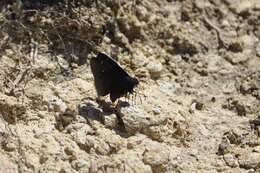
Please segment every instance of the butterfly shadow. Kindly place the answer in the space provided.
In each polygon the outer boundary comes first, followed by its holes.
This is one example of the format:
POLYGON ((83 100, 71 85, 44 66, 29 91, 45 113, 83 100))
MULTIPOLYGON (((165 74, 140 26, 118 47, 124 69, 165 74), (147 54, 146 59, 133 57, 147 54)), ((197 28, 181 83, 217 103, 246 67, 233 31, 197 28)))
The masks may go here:
POLYGON ((117 128, 115 129, 113 128, 114 131, 120 135, 126 136, 125 135, 126 131, 124 122, 122 118, 125 115, 121 112, 121 108, 128 107, 131 105, 128 102, 119 100, 115 108, 111 102, 107 102, 104 100, 100 100, 102 101, 98 101, 99 107, 100 108, 102 109, 102 112, 105 120, 105 116, 109 116, 113 114, 115 114, 117 118, 117 128))
POLYGON ((96 120, 102 123, 103 125, 105 122, 105 120, 103 115, 102 110, 98 109, 93 102, 85 102, 81 104, 78 107, 78 111, 79 115, 86 119, 88 122, 89 124, 89 119, 96 120))
POLYGON ((124 123, 122 117, 125 115, 121 112, 121 108, 125 107, 129 107, 130 105, 128 102, 124 101, 118 101, 116 108, 115 108, 111 102, 107 102, 103 100, 101 101, 97 101, 98 105, 98 106, 92 101, 88 101, 83 103, 78 106, 78 111, 79 115, 83 117, 90 123, 89 119, 95 120, 100 122, 105 125, 105 116, 110 116, 114 114, 116 115, 118 124, 116 129, 111 127, 109 128, 112 129, 118 134, 122 136, 126 136, 126 131, 124 123))

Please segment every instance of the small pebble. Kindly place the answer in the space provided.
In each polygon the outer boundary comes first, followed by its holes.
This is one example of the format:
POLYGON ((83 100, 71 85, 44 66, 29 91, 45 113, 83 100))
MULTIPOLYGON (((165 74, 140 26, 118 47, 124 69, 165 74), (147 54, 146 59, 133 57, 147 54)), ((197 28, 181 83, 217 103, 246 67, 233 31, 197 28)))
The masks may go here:
POLYGON ((239 166, 238 162, 234 157, 232 154, 228 153, 229 154, 225 154, 223 157, 227 165, 231 167, 238 167, 239 166))
POLYGON ((154 79, 158 79, 160 77, 163 67, 161 63, 159 62, 152 62, 152 61, 148 63, 147 68, 148 69, 150 73, 152 78, 154 79))

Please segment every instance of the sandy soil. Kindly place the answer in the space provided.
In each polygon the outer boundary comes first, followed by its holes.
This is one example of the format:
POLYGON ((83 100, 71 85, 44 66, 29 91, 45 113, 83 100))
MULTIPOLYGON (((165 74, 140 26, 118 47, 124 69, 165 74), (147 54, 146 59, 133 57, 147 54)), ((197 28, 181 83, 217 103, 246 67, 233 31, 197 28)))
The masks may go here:
POLYGON ((0 172, 11 173, 45 173, 100 173, 104 172, 149 173, 213 173, 217 172, 232 173, 249 173, 260 172, 260 0, 149 0, 83 1, 77 4, 61 0, 54 2, 47 0, 36 3, 31 0, 5 1, 0 2, 0 160, 0 172), (121 111, 126 130, 124 132, 118 125, 116 115, 111 111, 109 98, 103 106, 97 103, 93 79, 88 60, 99 52, 104 52, 114 58, 130 74, 137 77, 141 83, 138 88, 139 96, 133 100, 121 98, 121 111))

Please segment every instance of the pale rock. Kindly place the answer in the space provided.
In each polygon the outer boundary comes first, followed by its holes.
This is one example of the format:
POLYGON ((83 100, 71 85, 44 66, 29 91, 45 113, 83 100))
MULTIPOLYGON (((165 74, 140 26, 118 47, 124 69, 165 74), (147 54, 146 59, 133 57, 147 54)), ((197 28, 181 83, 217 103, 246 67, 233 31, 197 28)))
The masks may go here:
POLYGON ((127 141, 128 141, 127 144, 127 148, 130 149, 134 149, 134 148, 139 146, 139 145, 148 137, 142 134, 137 134, 134 136, 129 137, 127 141))
POLYGON ((225 154, 223 157, 227 165, 231 167, 238 167, 239 166, 238 162, 232 154, 228 153, 229 154, 225 154))
POLYGON ((77 78, 70 81, 65 81, 57 85, 52 84, 52 86, 55 92, 59 97, 61 99, 66 103, 76 102, 80 102, 82 99, 87 97, 89 91, 94 89, 93 87, 93 83, 91 83, 85 80, 78 78, 77 78))
POLYGON ((90 166, 88 162, 88 161, 81 159, 77 160, 72 161, 71 165, 72 167, 73 168, 78 171, 80 171, 80 170, 88 168, 90 166))
POLYGON ((93 136, 88 135, 86 138, 86 141, 85 146, 90 149, 91 149, 91 148, 95 150, 95 152, 99 154, 104 155, 108 154, 110 151, 110 147, 108 143, 105 143, 107 142, 102 140, 102 139, 97 138, 93 136))
POLYGON ((249 173, 256 173, 255 170, 256 169, 250 169, 246 172, 249 173))
POLYGON ((39 156, 37 154, 30 151, 25 151, 24 156, 26 158, 24 158, 26 161, 26 166, 31 169, 36 169, 38 167, 39 163, 39 156))
POLYGON ((41 149, 42 153, 46 154, 44 155, 48 155, 52 156, 60 154, 62 152, 61 149, 60 145, 58 141, 56 141, 55 137, 48 135, 49 136, 45 136, 44 140, 43 138, 43 144, 42 142, 41 149))
POLYGON ((169 150, 166 149, 168 148, 161 148, 161 147, 159 144, 156 148, 148 149, 144 152, 144 163, 153 166, 151 167, 156 166, 162 166, 162 165, 167 163, 169 160, 169 150))
POLYGON ((127 37, 122 33, 120 32, 116 32, 115 35, 115 39, 119 42, 126 46, 127 48, 129 46, 129 42, 127 37))
POLYGON ((65 112, 67 108, 67 106, 61 99, 56 96, 52 96, 49 102, 49 109, 56 112, 65 112))
POLYGON ((237 2, 233 4, 233 8, 235 9, 236 13, 240 14, 249 10, 254 7, 254 0, 245 0, 247 1, 243 0, 237 0, 239 1, 235 1, 237 2))
MULTIPOLYGON (((56 63, 55 62, 51 60, 51 57, 39 55, 35 57, 33 61, 32 59, 33 63, 33 67, 37 69, 38 71, 43 70, 47 70, 56 71, 54 70, 58 67, 56 67, 56 63)), ((65 59, 60 58, 63 60, 65 59)))
POLYGON ((246 62, 251 56, 252 51, 248 49, 247 49, 242 52, 234 53, 230 52, 227 54, 226 55, 224 58, 232 64, 237 64, 246 62))
POLYGON ((255 168, 260 168, 260 153, 253 152, 251 153, 247 153, 249 154, 244 157, 245 158, 240 158, 239 161, 239 165, 248 169, 255 168))
POLYGON ((162 72, 163 68, 162 64, 159 62, 154 61, 150 61, 147 65, 148 66, 146 66, 151 75, 152 78, 154 79, 158 79, 160 76, 162 72))
POLYGON ((109 116, 105 116, 105 123, 106 127, 115 128, 116 128, 117 124, 117 118, 115 114, 113 114, 109 116))
POLYGON ((122 113, 123 114, 128 116, 124 116, 123 118, 127 132, 131 134, 134 134, 140 131, 144 130, 144 131, 148 130, 148 127, 162 123, 167 117, 166 117, 163 115, 156 115, 159 117, 155 118, 154 119, 154 115, 145 113, 144 111, 139 108, 135 107, 129 107, 127 108, 123 108, 121 109, 122 113))
POLYGON ((238 39, 242 42, 244 49, 249 49, 254 47, 256 43, 257 39, 254 35, 244 35, 242 36, 238 39))
POLYGON ((19 167, 17 163, 16 165, 11 157, 10 159, 10 155, 7 155, 4 151, 3 153, 1 149, 0 152, 0 164, 1 162, 0 171, 2 173, 14 173, 19 172, 18 169, 18 168, 19 167))
POLYGON ((255 146, 257 147, 254 147, 253 151, 259 153, 260 153, 260 146, 255 146))
POLYGON ((45 107, 50 108, 51 104, 52 103, 50 103, 53 97, 56 97, 53 90, 52 89, 51 85, 49 85, 41 81, 39 81, 35 79, 33 79, 28 83, 26 88, 25 91, 25 95, 31 100, 32 104, 35 109, 37 108, 41 110, 45 110, 47 108, 45 107))
POLYGON ((132 173, 151 173, 153 172, 151 166, 144 163, 142 159, 142 153, 137 152, 132 150, 128 150, 127 152, 121 155, 118 155, 117 158, 118 159, 122 162, 120 163, 124 162, 125 164, 125 168, 126 168, 125 172, 132 173))
POLYGON ((1 93, 0 94, 0 113, 3 117, 3 119, 9 123, 14 123, 17 119, 21 118, 24 113, 25 115, 26 110, 26 106, 25 108, 22 104, 20 104, 16 97, 10 96, 8 96, 1 93))
POLYGON ((70 163, 69 162, 65 162, 61 160, 59 159, 61 158, 55 159, 56 158, 52 158, 50 159, 45 163, 41 165, 40 164, 37 172, 42 173, 79 173, 74 169, 72 168, 70 163))
POLYGON ((142 21, 148 21, 149 20, 150 12, 149 14, 147 8, 143 7, 145 6, 137 6, 137 9, 136 10, 138 19, 142 21))
POLYGON ((10 131, 8 129, 6 125, 6 121, 5 123, 3 119, 0 119, 0 146, 4 144, 10 135, 10 131))
POLYGON ((13 141, 8 141, 8 143, 6 143, 3 147, 4 150, 10 152, 15 151, 17 148, 16 143, 13 141))
POLYGON ((200 9, 210 8, 208 7, 210 7, 210 3, 208 1, 204 0, 199 0, 195 1, 196 6, 200 9))
POLYGON ((223 93, 228 94, 230 94, 236 92, 235 82, 230 82, 225 84, 224 83, 222 90, 223 88, 223 93))
POLYGON ((260 59, 260 42, 258 42, 258 44, 256 46, 256 54, 260 59))
POLYGON ((146 57, 142 51, 136 51, 136 52, 133 56, 133 60, 132 60, 135 65, 139 67, 142 67, 148 64, 149 63, 149 59, 146 57))
POLYGON ((156 115, 162 114, 161 113, 161 109, 159 107, 156 107, 152 108, 153 113, 156 115))
POLYGON ((121 148, 126 147, 126 144, 119 135, 116 134, 107 129, 99 129, 101 130, 97 130, 97 132, 96 132, 99 137, 100 138, 105 142, 107 143, 105 144, 108 144, 110 152, 113 151, 111 152, 116 152, 120 150, 121 148))
POLYGON ((159 89, 166 94, 172 94, 176 92, 177 88, 177 84, 174 83, 174 81, 167 82, 169 81, 158 80, 159 89))
POLYGON ((72 137, 73 141, 75 141, 75 143, 76 143, 80 146, 84 146, 86 142, 86 136, 89 134, 93 134, 95 133, 90 126, 75 125, 70 127, 69 131, 72 137))
POLYGON ((224 20, 221 21, 221 26, 224 27, 230 27, 230 25, 229 21, 224 19, 224 20))
POLYGON ((208 55, 209 60, 208 62, 207 71, 210 73, 215 73, 219 71, 222 67, 220 66, 224 66, 222 64, 223 61, 221 57, 217 55, 213 54, 209 54, 211 55, 208 55))

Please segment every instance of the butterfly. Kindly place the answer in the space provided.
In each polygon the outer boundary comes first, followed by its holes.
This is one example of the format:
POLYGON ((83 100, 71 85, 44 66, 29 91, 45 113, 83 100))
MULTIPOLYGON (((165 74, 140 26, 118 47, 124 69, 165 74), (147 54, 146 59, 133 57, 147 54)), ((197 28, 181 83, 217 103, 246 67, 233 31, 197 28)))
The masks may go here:
POLYGON ((91 70, 93 74, 94 78, 94 82, 98 97, 99 96, 105 96, 109 94, 110 94, 110 100, 114 103, 118 98, 132 94, 134 93, 134 88, 138 86, 139 82, 137 78, 132 77, 123 69, 119 66, 117 62, 105 54, 103 53, 97 53, 99 54, 95 57, 91 58, 90 63, 91 70))

